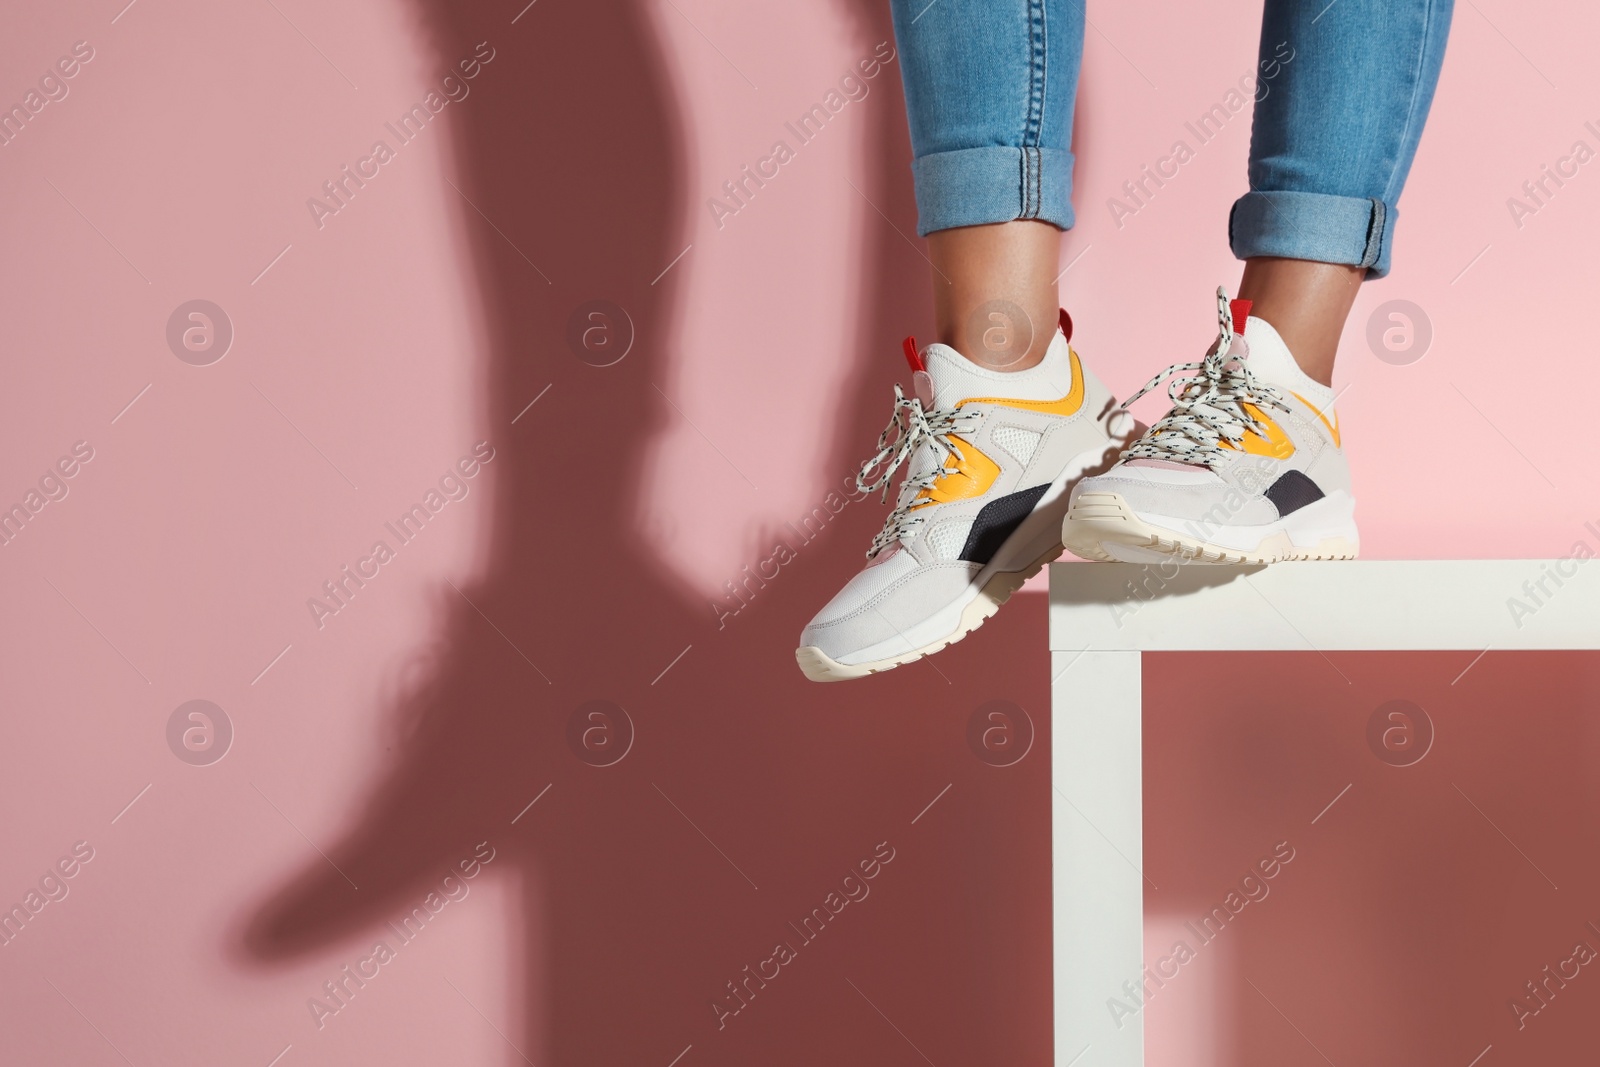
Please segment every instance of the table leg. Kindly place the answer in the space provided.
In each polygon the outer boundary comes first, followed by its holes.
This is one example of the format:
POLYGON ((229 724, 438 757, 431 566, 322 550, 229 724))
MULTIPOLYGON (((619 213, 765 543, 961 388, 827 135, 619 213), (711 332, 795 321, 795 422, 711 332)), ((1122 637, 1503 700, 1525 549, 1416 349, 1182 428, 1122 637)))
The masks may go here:
POLYGON ((1052 804, 1055 1067, 1143 1067, 1142 1014, 1114 1016, 1107 1003, 1113 997, 1128 1002, 1124 984, 1141 982, 1143 951, 1141 653, 1137 651, 1054 652, 1052 656, 1052 804))

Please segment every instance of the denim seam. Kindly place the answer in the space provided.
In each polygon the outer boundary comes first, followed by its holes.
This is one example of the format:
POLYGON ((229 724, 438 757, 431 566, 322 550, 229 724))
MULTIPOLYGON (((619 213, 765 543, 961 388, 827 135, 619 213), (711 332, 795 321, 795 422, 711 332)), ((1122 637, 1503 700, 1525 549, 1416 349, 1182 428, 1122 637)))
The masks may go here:
POLYGON ((1024 147, 1020 150, 1021 164, 1022 202, 1019 218, 1036 218, 1040 210, 1039 175, 1042 167, 1038 149, 1034 147, 1024 147))
POLYGON ((1024 218, 1029 217, 1029 204, 1031 188, 1031 179, 1029 153, 1027 147, 1021 147, 1019 151, 1019 175, 1020 198, 1019 217, 1024 218))
POLYGON ((1046 59, 1043 0, 1028 0, 1029 44, 1029 76, 1027 110, 1021 145, 1021 218, 1037 218, 1042 206, 1041 174, 1042 162, 1038 149, 1044 104, 1045 65, 1046 59))
POLYGON ((1045 47, 1043 0, 1029 0, 1029 72, 1028 105, 1022 144, 1030 147, 1039 145, 1044 99, 1045 47))

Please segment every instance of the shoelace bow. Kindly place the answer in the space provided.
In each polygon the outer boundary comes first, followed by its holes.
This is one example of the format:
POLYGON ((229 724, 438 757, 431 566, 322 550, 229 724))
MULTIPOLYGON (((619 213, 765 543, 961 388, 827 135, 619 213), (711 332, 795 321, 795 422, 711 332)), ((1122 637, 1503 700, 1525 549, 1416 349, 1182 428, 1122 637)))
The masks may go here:
POLYGON ((921 514, 912 514, 911 510, 920 491, 931 487, 945 473, 944 462, 953 455, 959 464, 964 458, 959 446, 950 438, 954 432, 971 428, 981 416, 951 408, 924 409, 920 397, 906 397, 897 383, 893 416, 878 440, 879 451, 862 466, 855 479, 857 490, 864 494, 882 489, 881 499, 886 501, 893 474, 925 443, 930 447, 934 461, 922 474, 908 474, 901 485, 896 506, 866 552, 868 561, 891 545, 909 538, 927 518, 921 514))
POLYGON ((1224 287, 1217 288, 1219 331, 1217 347, 1200 361, 1176 364, 1161 372, 1123 404, 1125 408, 1171 378, 1167 392, 1174 405, 1171 411, 1151 426, 1142 438, 1122 454, 1122 459, 1147 458, 1213 466, 1223 459, 1221 440, 1237 444, 1247 430, 1261 426, 1261 422, 1244 409, 1243 405, 1290 410, 1275 388, 1256 379, 1244 361, 1227 357, 1234 335, 1228 296, 1224 287))

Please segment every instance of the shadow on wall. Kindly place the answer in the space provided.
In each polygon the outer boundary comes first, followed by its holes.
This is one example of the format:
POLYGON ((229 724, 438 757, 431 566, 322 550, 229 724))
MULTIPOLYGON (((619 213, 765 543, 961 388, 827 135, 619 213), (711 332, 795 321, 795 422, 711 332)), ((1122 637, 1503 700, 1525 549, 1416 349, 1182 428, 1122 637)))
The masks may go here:
MULTIPOLYGON (((1045 727, 1044 598, 1029 597, 941 660, 852 685, 816 686, 800 677, 791 652, 802 623, 856 567, 882 509, 852 508, 722 629, 709 604, 686 601, 634 522, 644 452, 672 410, 652 383, 665 380, 676 305, 672 275, 650 284, 686 243, 684 135, 646 5, 625 0, 537 6, 513 44, 474 6, 419 0, 441 58, 467 55, 486 37, 500 49, 493 90, 481 87, 451 125, 457 185, 503 235, 463 211, 489 351, 487 435, 497 449, 490 555, 479 582, 439 592, 440 642, 392 713, 405 739, 348 836, 326 851, 360 890, 318 859, 241 915, 236 953, 253 967, 370 944, 483 840, 497 852, 491 870, 521 872, 526 1003, 506 1035, 536 1063, 666 1063, 692 1042, 697 1062, 875 1062, 907 1052, 895 1025, 964 1062, 1043 1062, 1050 1054, 1047 739, 1032 760, 998 772, 968 751, 967 720, 979 703, 1000 697, 1028 707, 1045 727), (595 298, 625 306, 637 332, 627 358, 604 369, 581 362, 566 345, 569 315, 595 298), (872 902, 841 913, 814 946, 789 930, 883 841, 896 856, 872 883, 872 902), (611 767, 586 764, 569 732, 575 709, 597 699, 621 706, 606 744, 627 750, 611 767), (727 986, 787 937, 802 957, 741 1007, 727 986), (915 825, 911 820, 949 784, 953 792, 915 825), (512 425, 524 405, 553 383, 549 395, 512 425)), ((857 349, 864 354, 826 451, 829 470, 847 470, 876 434, 896 371, 897 334, 928 317, 924 262, 871 212, 855 269, 866 286, 857 349)), ((898 86, 880 83, 864 191, 904 230, 915 225, 898 86)), ((892 40, 885 4, 864 0, 848 10, 861 41, 892 40)), ((694 470, 680 471, 682 493, 697 492, 694 470)))

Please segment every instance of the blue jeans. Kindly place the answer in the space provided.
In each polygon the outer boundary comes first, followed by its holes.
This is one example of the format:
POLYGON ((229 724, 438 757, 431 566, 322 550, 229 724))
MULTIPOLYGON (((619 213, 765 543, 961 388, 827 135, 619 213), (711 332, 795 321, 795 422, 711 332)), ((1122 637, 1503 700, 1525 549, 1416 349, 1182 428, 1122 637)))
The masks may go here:
MULTIPOLYGON (((1454 0, 1265 0, 1258 64, 1252 75, 1223 87, 1212 110, 1185 124, 1181 140, 1192 154, 1253 97, 1254 112, 1248 172, 1249 190, 1234 203, 1229 220, 1229 240, 1236 257, 1274 256, 1366 267, 1370 278, 1387 273, 1400 195, 1437 85, 1454 0)), ((1085 25, 1084 0, 891 0, 910 125, 920 232, 1031 218, 1071 228, 1071 128, 1085 25)), ((1177 151, 1149 168, 1107 206, 1113 216, 1134 213, 1188 157, 1177 151)))

